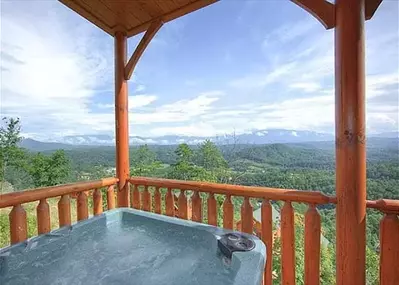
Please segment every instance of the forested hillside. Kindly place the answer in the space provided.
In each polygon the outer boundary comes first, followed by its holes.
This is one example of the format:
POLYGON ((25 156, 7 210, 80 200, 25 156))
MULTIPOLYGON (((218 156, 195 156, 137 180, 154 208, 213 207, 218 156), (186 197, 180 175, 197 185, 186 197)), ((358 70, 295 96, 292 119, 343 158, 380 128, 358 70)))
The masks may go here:
MULTIPOLYGON (((158 177, 188 180, 206 181, 254 186, 264 186, 305 190, 320 191, 328 195, 335 195, 335 168, 333 142, 324 142, 293 144, 249 145, 234 143, 220 145, 208 140, 198 145, 192 146, 185 144, 174 146, 139 146, 130 148, 131 175, 158 177)), ((114 176, 115 152, 113 147, 87 147, 53 151, 32 152, 18 146, 19 137, 19 120, 6 120, 6 126, 1 129, 1 189, 2 193, 36 187, 114 176)), ((386 139, 380 138, 369 140, 367 156, 367 198, 373 200, 382 198, 399 199, 399 158, 398 139, 386 139)), ((330 247, 322 251, 322 284, 333 284, 335 263, 335 207, 330 205, 318 208, 322 216, 322 230, 324 235, 330 242, 330 247)), ((367 274, 368 284, 376 284, 378 273, 378 225, 381 217, 377 212, 368 210, 367 225, 367 274)), ((303 258, 303 241, 302 236, 303 232, 302 221, 305 208, 298 204, 294 204, 297 214, 297 256, 298 284, 303 284, 303 258)), ((279 257, 274 255, 274 267, 278 273, 279 257)), ((0 223, 6 223, 8 217, 0 212, 0 223)), ((233 202, 239 207, 241 200, 236 198, 233 202)), ((253 200, 254 210, 260 205, 253 200)), ((280 207, 280 203, 274 203, 276 208, 280 207)), ((276 250, 280 244, 276 242, 276 250)), ((239 210, 235 215, 239 217, 239 210)))

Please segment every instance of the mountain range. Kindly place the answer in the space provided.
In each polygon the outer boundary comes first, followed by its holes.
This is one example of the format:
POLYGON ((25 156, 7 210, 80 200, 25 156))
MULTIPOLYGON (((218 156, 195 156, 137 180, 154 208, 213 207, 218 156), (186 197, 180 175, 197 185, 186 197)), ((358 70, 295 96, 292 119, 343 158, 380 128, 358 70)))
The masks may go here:
MULTIPOLYGON (((248 133, 233 135, 226 135, 215 137, 180 136, 174 135, 154 137, 149 137, 131 136, 129 140, 131 145, 140 145, 144 144, 153 145, 174 145, 182 143, 186 143, 190 145, 195 145, 200 143, 207 139, 211 140, 219 144, 261 144, 286 143, 330 142, 334 140, 334 134, 322 133, 311 131, 306 131, 279 129, 272 130, 258 130, 248 133)), ((28 138, 22 140, 20 146, 31 150, 40 151, 56 149, 72 149, 78 147, 107 146, 115 146, 115 140, 113 136, 107 135, 79 135, 75 136, 66 136, 58 138, 50 142, 43 142, 28 138)), ((398 131, 389 133, 382 133, 370 136, 368 137, 397 139, 399 135, 398 131)))

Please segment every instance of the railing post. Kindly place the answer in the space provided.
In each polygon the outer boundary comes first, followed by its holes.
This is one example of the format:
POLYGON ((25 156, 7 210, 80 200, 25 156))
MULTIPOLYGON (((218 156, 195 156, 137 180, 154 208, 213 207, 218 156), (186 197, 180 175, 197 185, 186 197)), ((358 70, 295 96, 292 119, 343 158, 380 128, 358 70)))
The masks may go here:
POLYGON ((116 144, 116 175, 119 180, 118 184, 117 201, 118 207, 129 207, 129 185, 128 181, 129 175, 129 133, 128 110, 128 89, 127 82, 124 75, 126 61, 127 59, 127 38, 124 32, 116 32, 115 35, 115 122, 116 144))
POLYGON ((86 194, 85 191, 81 191, 83 192, 78 193, 77 200, 77 220, 80 221, 87 219, 88 219, 89 214, 88 213, 88 199, 86 194))
POLYGON ((175 213, 174 208, 174 196, 172 192, 171 187, 170 189, 168 186, 167 191, 165 198, 165 202, 166 214, 168 216, 174 217, 175 213))
POLYGON ((208 202, 208 210, 207 208, 208 214, 208 224, 215 226, 217 226, 217 203, 213 192, 209 193, 207 204, 208 202))
POLYGON ((262 240, 266 246, 266 263, 264 273, 264 285, 272 285, 272 264, 273 258, 272 254, 273 240, 273 227, 272 206, 268 200, 263 200, 261 208, 261 214, 262 240))
POLYGON ((396 214, 389 214, 389 213, 385 215, 380 224, 380 285, 397 285, 399 282, 399 220, 396 214))
POLYGON ((26 212, 23 207, 19 204, 13 207, 9 215, 10 227, 10 232, 11 244, 13 244, 21 242, 27 239, 27 217, 26 212))
POLYGON ((138 188, 138 185, 131 185, 130 198, 131 207, 140 210, 141 208, 141 196, 140 192, 138 188))
POLYGON ((111 210, 115 208, 115 201, 114 186, 112 185, 107 188, 107 206, 108 210, 111 210))
POLYGON ((295 234, 294 215, 294 211, 291 202, 286 201, 283 206, 281 210, 281 270, 282 280, 281 284, 286 285, 295 285, 296 280, 295 245, 295 234))
POLYGON ((311 204, 308 209, 305 215, 305 277, 305 284, 310 285, 320 285, 320 260, 321 226, 321 219, 315 205, 311 204))
POLYGON ((96 188, 93 193, 93 198, 94 210, 93 208, 94 215, 99 215, 103 213, 103 205, 102 193, 100 189, 96 188))
POLYGON ((41 199, 37 207, 37 220, 38 234, 44 234, 50 232, 51 228, 50 217, 50 208, 48 203, 45 199, 41 199))
POLYGON ((335 38, 335 98, 336 132, 336 182, 337 204, 336 216, 337 248, 337 285, 356 284, 365 284, 365 225, 366 203, 366 150, 365 127, 365 46, 364 33, 365 11, 365 0, 335 0, 336 9, 335 14, 336 21, 335 38))
POLYGON ((183 219, 187 219, 188 218, 187 203, 187 198, 185 194, 185 190, 181 189, 180 192, 178 199, 178 214, 179 218, 183 219))
POLYGON ((161 198, 160 187, 156 186, 158 187, 155 187, 154 200, 154 212, 158 214, 162 214, 161 198))
POLYGON ((149 212, 151 211, 151 192, 150 194, 148 187, 150 186, 145 186, 144 191, 140 194, 142 194, 142 210, 149 212))
POLYGON ((192 220, 198 222, 202 223, 202 200, 200 196, 198 191, 194 191, 194 193, 192 197, 192 220))
POLYGON ((232 230, 234 226, 234 208, 231 199, 231 195, 226 195, 223 205, 223 226, 225 229, 229 229, 232 230))
POLYGON ((244 199, 243 203, 241 207, 241 214, 242 232, 253 234, 253 208, 250 202, 250 198, 248 197, 244 197, 244 199))
POLYGON ((70 199, 69 195, 63 195, 60 199, 58 203, 59 224, 59 227, 63 227, 66 226, 71 225, 71 212, 70 199))

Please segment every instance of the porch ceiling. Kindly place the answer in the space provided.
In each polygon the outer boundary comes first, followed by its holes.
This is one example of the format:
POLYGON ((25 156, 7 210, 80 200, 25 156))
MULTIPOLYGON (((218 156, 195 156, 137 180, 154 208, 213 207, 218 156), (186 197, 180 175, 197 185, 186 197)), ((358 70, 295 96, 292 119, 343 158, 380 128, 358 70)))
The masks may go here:
POLYGON ((124 31, 128 37, 136 35, 148 29, 152 22, 160 19, 164 22, 170 21, 202 8, 219 0, 58 0, 62 3, 109 34, 113 36, 116 31, 124 31))

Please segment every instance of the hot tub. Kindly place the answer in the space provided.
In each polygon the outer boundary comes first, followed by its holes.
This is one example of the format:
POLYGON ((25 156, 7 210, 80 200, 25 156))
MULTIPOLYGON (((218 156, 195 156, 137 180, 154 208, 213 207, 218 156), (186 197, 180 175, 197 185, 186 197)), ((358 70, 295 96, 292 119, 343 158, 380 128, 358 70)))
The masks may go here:
POLYGON ((0 250, 0 285, 11 284, 74 284, 112 284, 157 285, 162 284, 185 285, 204 284, 208 285, 227 284, 260 285, 265 262, 265 245, 254 236, 222 230, 215 227, 121 207, 69 227, 65 227, 29 240, 0 250))

